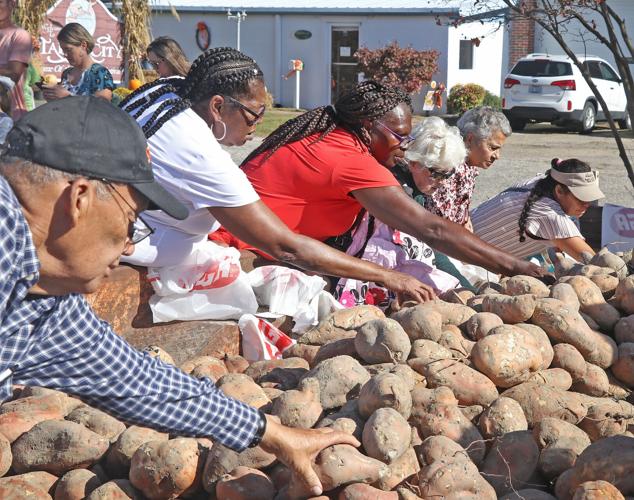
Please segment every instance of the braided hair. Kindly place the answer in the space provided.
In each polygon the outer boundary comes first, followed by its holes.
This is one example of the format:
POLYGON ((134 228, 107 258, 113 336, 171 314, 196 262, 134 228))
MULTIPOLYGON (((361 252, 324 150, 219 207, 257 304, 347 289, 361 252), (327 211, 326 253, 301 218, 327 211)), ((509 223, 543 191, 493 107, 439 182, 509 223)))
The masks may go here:
POLYGON ((185 78, 172 78, 160 79, 142 86, 121 102, 119 106, 136 120, 161 97, 167 94, 177 94, 175 98, 167 99, 155 110, 143 126, 144 135, 148 139, 159 130, 168 120, 197 103, 210 98, 215 95, 227 95, 235 98, 249 94, 251 81, 263 79, 263 73, 255 61, 241 52, 227 47, 208 49, 195 60, 185 78), (139 97, 149 91, 143 99, 139 97))
POLYGON ((378 119, 402 103, 406 104, 411 108, 411 99, 406 93, 397 88, 381 84, 371 79, 358 84, 351 90, 340 97, 333 106, 329 105, 316 108, 284 123, 274 131, 263 141, 261 145, 249 154, 242 164, 243 165, 255 157, 265 152, 267 158, 284 145, 303 139, 319 132, 320 136, 313 142, 318 142, 337 127, 341 126, 356 136, 365 144, 369 146, 370 139, 367 133, 363 128, 363 121, 378 119))
MULTIPOLYGON (((519 241, 523 243, 526 239, 526 224, 528 217, 535 202, 544 197, 555 199, 555 188, 559 185, 564 191, 568 191, 568 187, 560 183, 551 177, 549 169, 546 176, 537 182, 530 192, 526 200, 519 218, 519 241)), ((551 161, 551 169, 564 173, 574 173, 591 172, 590 166, 581 160, 576 159, 560 160, 556 158, 551 161)))

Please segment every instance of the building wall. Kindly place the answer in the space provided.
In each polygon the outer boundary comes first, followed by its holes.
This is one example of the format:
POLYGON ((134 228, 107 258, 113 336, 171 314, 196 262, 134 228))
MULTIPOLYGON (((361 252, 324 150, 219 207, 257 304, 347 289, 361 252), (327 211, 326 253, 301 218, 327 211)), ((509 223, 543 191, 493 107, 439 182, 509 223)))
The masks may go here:
MULTIPOLYGON (((435 49, 440 51, 439 70, 434 78, 439 81, 447 81, 448 56, 447 43, 448 29, 447 25, 438 26, 434 16, 391 15, 387 16, 361 16, 269 14, 251 14, 247 12, 247 18, 241 25, 241 50, 255 59, 263 70, 267 84, 276 102, 286 106, 293 106, 295 84, 293 79, 283 80, 281 76, 287 73, 289 59, 302 59, 305 63, 301 78, 301 108, 313 108, 330 102, 330 66, 331 30, 334 25, 359 26, 359 45, 377 49, 396 39, 401 46, 411 45, 417 49, 435 49), (307 40, 299 40, 294 37, 294 32, 301 29, 311 31, 312 37, 307 40)), ((193 59, 201 53, 195 42, 196 22, 205 21, 211 33, 211 46, 236 46, 236 22, 227 20, 226 14, 212 13, 186 13, 180 13, 180 22, 169 13, 154 13, 152 20, 152 36, 169 35, 180 43, 189 59, 193 59)), ((416 111, 422 110, 422 98, 416 95, 414 99, 416 111)))
POLYGON ((448 41, 448 61, 447 84, 448 91, 456 84, 477 83, 483 86, 493 94, 500 95, 502 78, 505 70, 502 63, 505 50, 505 40, 506 36, 504 31, 496 22, 483 24, 478 21, 449 28, 448 41), (473 69, 459 69, 460 40, 470 40, 477 37, 481 40, 479 46, 473 46, 473 69))

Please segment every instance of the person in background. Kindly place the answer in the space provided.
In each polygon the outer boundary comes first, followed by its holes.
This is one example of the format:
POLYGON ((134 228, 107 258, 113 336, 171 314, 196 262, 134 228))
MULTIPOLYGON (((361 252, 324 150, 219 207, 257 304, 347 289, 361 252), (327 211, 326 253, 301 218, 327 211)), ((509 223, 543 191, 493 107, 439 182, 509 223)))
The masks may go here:
POLYGON ((35 99, 33 87, 41 82, 41 76, 37 68, 34 63, 34 59, 39 51, 40 49, 40 44, 37 37, 32 36, 32 46, 33 48, 31 60, 29 62, 25 76, 23 91, 24 91, 24 98, 27 111, 32 111, 35 107, 35 99))
POLYGON ((13 126, 13 121, 10 116, 11 104, 11 92, 15 86, 14 82, 9 78, 4 76, 0 76, 0 144, 4 142, 7 135, 13 126))
POLYGON ((526 258, 553 247, 580 261, 583 253, 594 255, 594 251, 585 241, 573 219, 583 215, 592 202, 605 197, 599 187, 598 172, 591 169, 589 165, 577 159, 553 159, 549 170, 544 174, 514 185, 477 207, 471 214, 475 233, 484 240, 501 248, 519 258, 526 258))
POLYGON ((175 76, 185 77, 189 70, 190 64, 179 44, 172 38, 165 36, 161 36, 152 41, 148 46, 146 50, 147 56, 147 60, 158 74, 160 78, 165 78, 175 76))
MULTIPOLYGON (((440 117, 428 117, 411 133, 414 139, 405 152, 405 160, 397 162, 392 172, 407 194, 422 206, 427 196, 431 195, 441 181, 452 176, 457 166, 463 162, 466 156, 466 150, 458 129, 454 127, 449 127, 440 117)), ((429 285, 439 294, 454 288, 460 284, 458 280, 434 267, 434 253, 433 249, 413 236, 392 228, 366 213, 358 228, 353 233, 353 239, 347 253, 389 268, 410 274, 429 285)), ((340 279, 333 294, 346 308, 369 303, 385 309, 389 304, 394 295, 379 284, 350 279, 340 279)))
POLYGON ((0 76, 8 77, 16 84, 11 91, 11 116, 15 121, 27 112, 23 91, 25 75, 32 54, 31 35, 25 30, 16 26, 12 20, 13 11, 16 5, 15 0, 0 0, 0 76))
POLYGON ((425 207, 434 214, 466 227, 472 230, 469 218, 469 209, 477 177, 481 169, 488 169, 500 156, 502 147, 512 132, 508 119, 501 112, 490 107, 483 106, 468 110, 458 121, 457 125, 462 136, 468 152, 465 162, 458 166, 453 176, 440 184, 431 196, 427 197, 425 201, 425 207))
POLYGON ((68 96, 87 95, 93 95, 110 101, 112 97, 112 91, 115 87, 112 76, 107 68, 93 61, 90 55, 95 45, 94 39, 86 29, 80 23, 69 23, 60 30, 57 37, 61 48, 66 58, 71 66, 62 72, 60 84, 42 86, 44 97, 48 102, 68 96))

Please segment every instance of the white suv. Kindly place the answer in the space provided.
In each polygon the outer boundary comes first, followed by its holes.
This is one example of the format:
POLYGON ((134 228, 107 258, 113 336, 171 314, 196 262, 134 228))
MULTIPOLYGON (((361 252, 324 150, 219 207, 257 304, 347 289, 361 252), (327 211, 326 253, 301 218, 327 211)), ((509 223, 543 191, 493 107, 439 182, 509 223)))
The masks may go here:
MULTIPOLYGON (((522 130, 528 121, 541 122, 550 122, 556 125, 573 127, 583 133, 591 133, 596 121, 605 120, 604 114, 594 95, 576 66, 569 57, 560 55, 531 54, 519 60, 505 79, 504 84, 502 107, 514 130, 522 130)), ((605 60, 592 56, 578 56, 579 60, 586 66, 594 83, 605 101, 612 115, 621 128, 631 128, 631 122, 626 108, 627 100, 622 82, 617 73, 605 60)))

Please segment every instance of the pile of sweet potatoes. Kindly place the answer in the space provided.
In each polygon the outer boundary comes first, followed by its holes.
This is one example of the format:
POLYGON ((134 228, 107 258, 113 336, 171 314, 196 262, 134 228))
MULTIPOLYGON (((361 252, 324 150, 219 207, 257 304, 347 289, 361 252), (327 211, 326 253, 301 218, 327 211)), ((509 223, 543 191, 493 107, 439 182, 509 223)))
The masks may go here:
MULTIPOLYGON (((602 250, 585 266, 560 258, 556 268, 557 282, 550 287, 531 277, 518 276, 480 287, 481 294, 455 290, 439 300, 402 309, 388 318, 376 307, 364 306, 338 311, 297 339, 298 343, 284 352, 284 359, 249 364, 239 356, 191 358, 179 368, 195 376, 211 378, 223 392, 275 416, 287 426, 306 428, 332 427, 355 435, 363 445, 358 449, 343 445, 326 448, 313 465, 324 486, 324 497, 342 500, 401 499, 616 499, 634 495, 634 423, 634 407, 629 400, 634 385, 634 275, 628 276, 625 260, 602 250)), ((285 498, 290 472, 271 455, 257 447, 238 454, 207 439, 184 438, 124 424, 66 394, 39 388, 23 388, 0 407, 0 497, 72 499, 149 498, 212 498, 236 500, 285 498)), ((172 363, 168 353, 155 347, 150 354, 172 363)))

